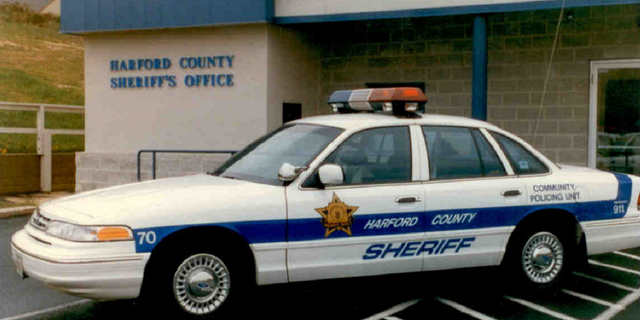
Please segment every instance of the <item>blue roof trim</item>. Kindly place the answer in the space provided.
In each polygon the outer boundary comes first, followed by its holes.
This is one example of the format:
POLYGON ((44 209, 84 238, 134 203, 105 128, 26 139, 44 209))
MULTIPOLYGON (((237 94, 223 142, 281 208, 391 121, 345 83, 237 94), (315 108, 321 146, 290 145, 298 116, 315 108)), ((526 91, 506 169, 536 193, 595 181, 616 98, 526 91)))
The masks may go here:
MULTIPOLYGON (((455 15, 492 13, 501 12, 510 12, 555 9, 561 8, 563 1, 559 0, 544 0, 521 3, 495 4, 463 6, 440 8, 400 10, 395 11, 373 12, 320 15, 274 17, 274 23, 280 24, 312 23, 327 22, 369 20, 401 18, 408 18, 455 15)), ((612 5, 635 4, 640 4, 640 0, 566 0, 565 8, 578 7, 612 5)))
POLYGON ((271 22, 273 21, 275 11, 274 0, 133 0, 61 0, 61 33, 79 33, 149 29, 202 26, 209 26, 225 24, 271 22))

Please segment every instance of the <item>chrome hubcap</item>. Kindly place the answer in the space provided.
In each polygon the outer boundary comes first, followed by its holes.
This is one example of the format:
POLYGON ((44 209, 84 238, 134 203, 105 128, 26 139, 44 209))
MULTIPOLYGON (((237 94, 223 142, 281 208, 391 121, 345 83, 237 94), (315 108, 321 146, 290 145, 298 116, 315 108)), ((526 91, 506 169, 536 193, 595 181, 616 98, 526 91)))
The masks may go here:
POLYGON ((541 232, 532 236, 525 245, 522 252, 522 265, 526 275, 532 282, 543 284, 552 282, 557 276, 561 270, 563 265, 564 252, 562 245, 557 237, 550 233, 546 232, 541 232))
POLYGON ((177 271, 174 276, 173 286, 174 296, 182 308, 189 313, 202 315, 210 313, 217 309, 224 301, 228 297, 230 286, 230 279, 228 269, 221 260, 214 256, 209 254, 198 254, 188 258, 179 266, 177 271))

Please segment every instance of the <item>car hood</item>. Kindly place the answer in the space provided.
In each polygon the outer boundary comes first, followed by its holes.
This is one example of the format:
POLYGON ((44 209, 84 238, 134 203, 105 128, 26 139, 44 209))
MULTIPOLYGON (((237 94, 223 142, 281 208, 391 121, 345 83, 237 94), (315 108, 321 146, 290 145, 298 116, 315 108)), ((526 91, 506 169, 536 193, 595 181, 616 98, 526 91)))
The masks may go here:
POLYGON ((261 207, 264 215, 273 210, 275 215, 284 215, 284 189, 285 188, 201 174, 190 176, 157 180, 118 186, 84 193, 48 202, 40 207, 41 212, 50 218, 83 224, 93 224, 101 222, 112 224, 122 223, 131 226, 138 224, 147 226, 151 224, 161 225, 173 222, 168 220, 178 220, 183 223, 211 222, 211 221, 229 219, 232 214, 234 220, 247 220, 256 218, 247 216, 249 212, 255 212, 256 207, 261 207), (223 217, 215 217, 214 211, 225 213, 223 217))

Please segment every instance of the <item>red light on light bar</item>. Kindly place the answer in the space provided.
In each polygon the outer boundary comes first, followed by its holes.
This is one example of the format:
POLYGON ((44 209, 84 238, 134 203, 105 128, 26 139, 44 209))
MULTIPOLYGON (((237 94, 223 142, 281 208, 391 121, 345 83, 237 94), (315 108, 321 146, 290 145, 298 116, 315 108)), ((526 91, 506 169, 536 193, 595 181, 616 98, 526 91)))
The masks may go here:
POLYGON ((427 98, 421 90, 417 88, 383 88, 379 89, 373 89, 371 95, 368 100, 371 102, 389 102, 393 101, 416 102, 426 102, 427 98))

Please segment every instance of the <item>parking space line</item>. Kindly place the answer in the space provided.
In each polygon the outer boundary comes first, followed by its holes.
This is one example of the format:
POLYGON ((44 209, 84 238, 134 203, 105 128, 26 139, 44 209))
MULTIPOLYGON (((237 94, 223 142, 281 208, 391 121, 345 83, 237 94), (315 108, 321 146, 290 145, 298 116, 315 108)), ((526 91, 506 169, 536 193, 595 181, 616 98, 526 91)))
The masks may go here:
POLYGON ((593 297, 576 292, 570 290, 564 289, 562 289, 562 292, 569 295, 598 304, 612 308, 624 309, 621 306, 616 304, 593 297))
POLYGON ((620 289, 632 292, 636 290, 637 289, 633 288, 620 284, 610 281, 591 276, 582 273, 576 272, 573 273, 576 275, 582 277, 611 286, 620 289))
POLYGON ((537 311, 541 312, 556 318, 564 320, 577 320, 577 319, 561 313, 554 311, 542 306, 520 299, 508 296, 503 296, 507 299, 525 306, 537 311))
POLYGON ((640 271, 638 271, 621 267, 613 265, 603 263, 593 260, 589 259, 588 262, 591 264, 595 265, 609 268, 625 272, 634 274, 640 276, 640 271))
POLYGON ((640 261, 640 256, 638 256, 630 254, 623 252, 618 251, 614 251, 613 253, 618 255, 633 259, 638 260, 640 261))
POLYGON ((11 317, 0 319, 1 320, 16 320, 28 318, 57 311, 63 310, 74 306, 86 304, 92 302, 92 300, 86 299, 81 300, 73 302, 37 311, 30 312, 13 316, 11 317))
POLYGON ((390 316, 403 310, 412 306, 422 300, 422 298, 418 299, 417 299, 405 302, 397 305, 387 310, 383 311, 379 313, 366 318, 363 320, 379 320, 390 316))
POLYGON ((447 305, 461 312, 474 317, 481 320, 495 320, 495 319, 486 315, 469 308, 465 306, 459 304, 453 301, 442 298, 436 297, 435 299, 442 303, 447 305))
MULTIPOLYGON (((629 305, 633 303, 640 298, 640 288, 631 293, 617 303, 624 309, 629 305)), ((607 320, 611 319, 618 313, 623 309, 618 309, 610 308, 601 314, 593 320, 607 320)))
POLYGON ((384 320, 403 320, 399 318, 394 316, 388 316, 390 317, 385 317, 384 320))

